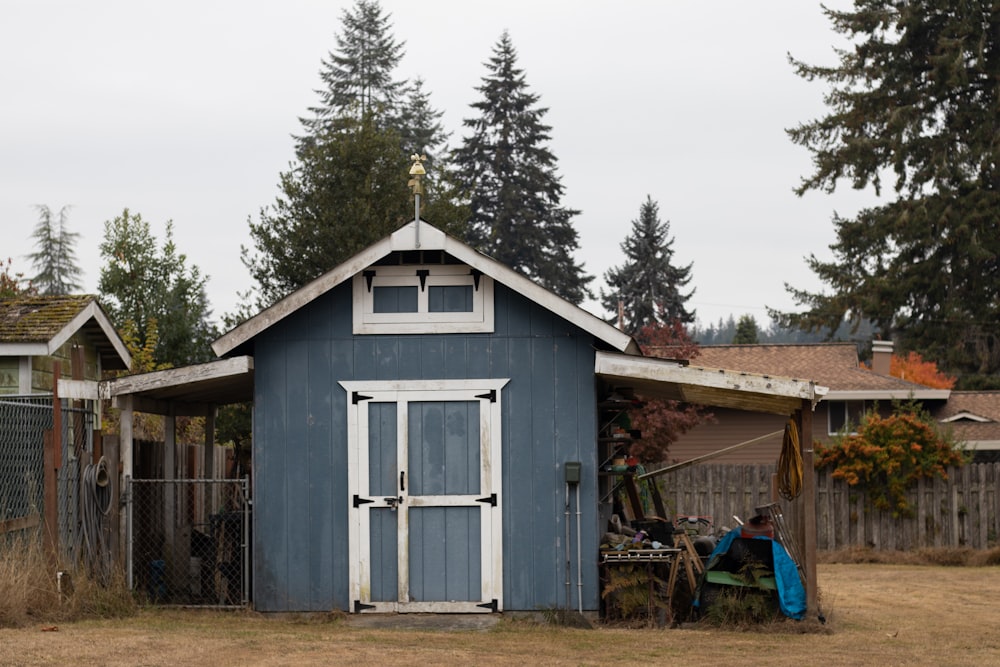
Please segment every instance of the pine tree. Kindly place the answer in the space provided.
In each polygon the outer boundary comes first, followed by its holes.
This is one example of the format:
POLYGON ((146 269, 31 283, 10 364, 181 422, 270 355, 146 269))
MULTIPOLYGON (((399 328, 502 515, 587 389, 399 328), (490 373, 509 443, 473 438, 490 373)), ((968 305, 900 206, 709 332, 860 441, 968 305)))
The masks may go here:
POLYGON ((639 217, 633 221, 630 235, 619 245, 627 258, 623 265, 609 269, 604 276, 609 290, 601 290, 601 302, 603 307, 617 316, 620 300, 624 315, 623 330, 634 333, 646 325, 678 321, 684 324, 694 323, 695 311, 688 311, 685 304, 695 292, 681 293, 691 280, 692 263, 680 268, 673 265, 673 239, 669 238, 669 221, 660 221, 658 204, 648 195, 647 200, 641 205, 639 217))
POLYGON ((410 193, 406 186, 408 165, 399 152, 400 138, 394 131, 379 129, 370 117, 344 126, 342 130, 320 132, 314 145, 300 148, 297 166, 281 175, 281 194, 272 207, 261 209, 259 223, 249 222, 251 236, 257 250, 256 255, 243 246, 243 261, 258 284, 263 305, 270 304, 336 266, 343 261, 396 229, 413 216, 410 193))
POLYGON ((411 153, 428 156, 422 217, 446 231, 456 233, 464 219, 462 209, 454 204, 443 177, 430 165, 447 138, 440 123, 441 113, 433 108, 419 78, 411 83, 394 78, 394 71, 403 55, 403 44, 392 37, 389 17, 376 1, 358 0, 353 9, 342 12, 343 29, 337 36, 338 51, 325 58, 320 76, 326 87, 317 91, 321 104, 309 109, 313 117, 300 119, 306 133, 296 141, 296 159, 280 177, 280 193, 273 205, 261 209, 258 221, 248 220, 253 247, 242 247, 242 261, 258 284, 256 294, 246 294, 243 312, 266 307, 329 270, 413 218, 412 196, 406 186, 411 153))
POLYGON ((1000 14, 992 1, 978 0, 969 2, 857 0, 852 11, 825 10, 836 31, 850 40, 853 48, 838 51, 839 64, 823 68, 791 60, 801 77, 829 82, 832 88, 825 98, 830 114, 787 131, 792 140, 812 152, 815 170, 797 189, 798 195, 810 190, 832 191, 843 178, 856 188, 872 187, 881 194, 884 176, 892 174, 894 201, 861 211, 854 219, 833 216, 837 236, 829 262, 810 255, 808 265, 833 292, 815 293, 787 286, 798 303, 808 309, 801 313, 771 313, 779 322, 814 331, 826 325, 832 333, 845 318, 856 323, 869 317, 883 336, 892 336, 902 348, 921 350, 948 372, 960 375, 960 386, 977 385, 976 376, 995 379, 1000 366, 1000 156, 1000 86, 1000 14))
POLYGON ((317 91, 321 104, 309 109, 315 117, 300 120, 311 136, 334 129, 338 120, 346 116, 357 120, 372 116, 383 119, 387 127, 397 127, 395 121, 398 117, 400 99, 407 85, 406 80, 395 80, 393 73, 404 54, 404 43, 396 41, 391 32, 390 15, 383 13, 378 1, 358 0, 352 9, 343 9, 341 17, 342 29, 335 37, 338 51, 329 53, 323 61, 320 76, 326 87, 317 91))
POLYGON ((733 340, 733 344, 759 344, 759 331, 756 320, 752 315, 744 314, 738 320, 735 333, 733 340))
POLYGON ((67 225, 68 212, 69 206, 63 206, 58 213, 58 224, 54 221, 52 212, 47 205, 38 205, 39 219, 32 236, 35 240, 36 251, 28 256, 37 272, 32 282, 42 294, 65 295, 81 289, 79 278, 82 272, 77 264, 74 246, 79 237, 79 233, 69 231, 67 225))
POLYGON ((529 92, 523 71, 517 67, 517 56, 508 33, 504 31, 486 65, 489 72, 478 89, 483 99, 470 105, 479 112, 479 116, 462 122, 472 132, 454 153, 455 177, 460 188, 468 198, 470 215, 465 238, 473 246, 577 305, 590 295, 588 284, 594 278, 584 274, 582 265, 575 262, 572 255, 578 249, 578 236, 571 219, 580 212, 561 205, 564 189, 556 172, 556 158, 548 147, 550 127, 541 122, 547 110, 538 106, 539 95, 529 92))

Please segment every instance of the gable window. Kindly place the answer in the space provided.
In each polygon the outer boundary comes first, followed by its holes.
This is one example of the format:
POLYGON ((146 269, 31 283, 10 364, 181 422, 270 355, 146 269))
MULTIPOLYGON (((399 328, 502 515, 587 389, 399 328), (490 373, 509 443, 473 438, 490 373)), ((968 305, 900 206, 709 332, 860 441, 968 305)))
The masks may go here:
POLYGON ((840 433, 847 429, 847 433, 854 433, 861 422, 866 408, 864 401, 858 400, 850 401, 830 401, 828 405, 828 434, 833 435, 840 433))
POLYGON ((374 266, 354 276, 353 282, 354 304, 354 332, 359 334, 489 332, 493 332, 493 280, 466 265, 412 265, 408 266, 374 266))

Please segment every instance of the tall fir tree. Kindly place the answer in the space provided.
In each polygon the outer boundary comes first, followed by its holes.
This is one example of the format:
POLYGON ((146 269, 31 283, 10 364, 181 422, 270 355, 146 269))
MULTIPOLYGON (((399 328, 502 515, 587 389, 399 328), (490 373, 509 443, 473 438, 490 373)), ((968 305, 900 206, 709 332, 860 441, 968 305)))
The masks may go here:
POLYGON ((404 54, 404 43, 396 40, 392 34, 391 16, 383 12, 379 2, 372 0, 358 0, 352 9, 343 9, 341 16, 341 30, 335 37, 338 51, 329 53, 323 61, 320 76, 326 87, 316 91, 320 99, 320 104, 309 109, 314 117, 299 119, 311 137, 325 130, 336 129, 338 120, 346 116, 357 120, 367 117, 376 117, 385 121, 386 126, 395 128, 401 99, 407 85, 407 81, 394 79, 394 72, 404 54))
POLYGON ((69 231, 67 224, 69 206, 64 206, 59 210, 57 222, 47 205, 37 205, 39 219, 32 235, 35 240, 35 251, 28 256, 37 272, 32 282, 42 294, 57 295, 69 294, 82 288, 79 277, 83 273, 76 262, 75 245, 79 237, 79 233, 69 231))
POLYGON ((517 56, 508 33, 504 31, 486 65, 488 72, 478 89, 483 99, 470 105, 480 113, 478 117, 464 120, 464 126, 472 131, 454 153, 455 179, 468 201, 470 216, 465 237, 471 245, 518 271, 571 302, 578 304, 591 295, 588 284, 593 280, 572 257, 578 246, 578 235, 571 220, 579 211, 562 206, 563 187, 556 169, 557 159, 548 147, 551 127, 542 122, 547 109, 538 106, 539 95, 529 92, 523 71, 517 67, 517 56))
POLYGON ((336 37, 338 51, 324 59, 320 75, 325 87, 317 91, 320 101, 308 118, 299 118, 306 133, 296 139, 296 159, 280 177, 280 194, 272 205, 261 208, 258 221, 248 220, 253 247, 242 247, 242 261, 256 281, 256 293, 244 293, 241 314, 270 305, 391 232, 412 217, 411 195, 406 186, 411 153, 426 155, 429 170, 424 182, 423 217, 445 230, 455 234, 463 221, 463 209, 455 204, 439 172, 429 168, 435 154, 443 152, 447 137, 440 123, 441 113, 433 108, 421 80, 396 79, 394 72, 403 55, 403 43, 392 37, 390 18, 375 1, 361 0, 342 14, 342 30, 336 37))
POLYGON ((749 314, 744 314, 739 317, 733 341, 734 344, 759 344, 759 329, 755 318, 749 314))
POLYGON ((399 135, 390 130, 382 129, 370 117, 356 121, 345 120, 344 129, 320 132, 314 145, 300 147, 297 165, 281 175, 281 194, 272 206, 261 209, 259 222, 248 221, 256 253, 243 246, 243 260, 258 285, 263 306, 275 302, 396 229, 412 215, 406 172, 408 163, 401 159, 399 135))
POLYGON ((815 66, 791 59, 798 74, 808 80, 818 79, 832 85, 825 97, 828 115, 788 130, 791 140, 813 153, 814 173, 801 181, 797 194, 813 190, 832 192, 843 178, 855 188, 872 187, 880 194, 886 177, 891 178, 894 201, 860 211, 855 218, 833 217, 836 234, 831 261, 809 256, 806 263, 832 291, 819 294, 786 286, 805 313, 771 313, 779 322, 808 330, 837 330, 840 321, 872 319, 883 336, 891 336, 905 349, 918 350, 958 377, 960 387, 996 385, 1000 364, 1000 151, 1000 27, 1000 14, 992 0, 952 3, 939 0, 857 0, 850 11, 825 10, 836 32, 850 40, 852 48, 838 50, 839 63, 833 66, 815 66))
POLYGON ((673 265, 674 241, 669 235, 669 221, 660 221, 658 203, 648 195, 640 207, 639 217, 632 221, 631 233, 620 245, 626 259, 623 265, 609 269, 604 276, 608 289, 600 291, 601 305, 617 319, 620 305, 624 330, 634 334, 647 325, 669 323, 675 321, 685 324, 694 323, 695 310, 688 311, 686 304, 695 291, 683 292, 691 280, 693 263, 680 267, 673 265))

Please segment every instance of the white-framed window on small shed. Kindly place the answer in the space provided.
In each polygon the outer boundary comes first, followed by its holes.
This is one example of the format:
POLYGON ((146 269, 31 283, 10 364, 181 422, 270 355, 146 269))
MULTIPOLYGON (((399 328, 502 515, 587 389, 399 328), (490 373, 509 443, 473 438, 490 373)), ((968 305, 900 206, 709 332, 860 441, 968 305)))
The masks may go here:
POLYGON ((848 400, 846 401, 829 401, 828 406, 828 434, 833 435, 845 432, 852 434, 856 433, 866 410, 865 400, 848 400))
POLYGON ((491 278, 466 265, 406 265, 400 266, 372 266, 353 277, 353 330, 355 334, 492 332, 494 327, 493 282, 491 278))

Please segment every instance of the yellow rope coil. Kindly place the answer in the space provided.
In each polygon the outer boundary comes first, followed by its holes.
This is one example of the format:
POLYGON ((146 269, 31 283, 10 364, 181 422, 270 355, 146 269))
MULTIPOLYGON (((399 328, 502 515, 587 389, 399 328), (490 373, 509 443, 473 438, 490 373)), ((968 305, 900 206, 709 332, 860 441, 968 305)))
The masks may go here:
POLYGON ((802 490, 803 474, 803 463, 800 450, 798 429, 794 421, 789 419, 785 428, 782 447, 778 463, 778 492, 785 500, 792 500, 799 496, 802 490))

